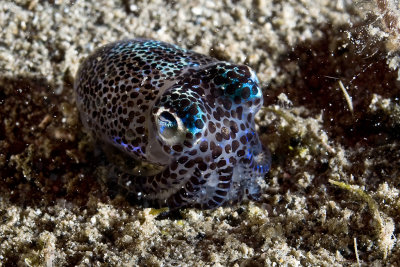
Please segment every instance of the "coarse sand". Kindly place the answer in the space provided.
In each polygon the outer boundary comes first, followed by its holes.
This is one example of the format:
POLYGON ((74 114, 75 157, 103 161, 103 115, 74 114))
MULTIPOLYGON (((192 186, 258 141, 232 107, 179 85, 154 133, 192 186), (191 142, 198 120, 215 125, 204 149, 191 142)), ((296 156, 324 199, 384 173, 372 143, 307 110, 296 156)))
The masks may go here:
POLYGON ((2 0, 0 7, 0 266, 331 266, 336 265, 400 266, 400 76, 399 67, 400 21, 398 1, 302 0, 276 1, 269 0, 181 1, 122 1, 2 0), (79 63, 98 46, 117 40, 136 37, 145 37, 177 44, 183 47, 221 59, 248 65, 255 69, 263 87, 265 107, 257 114, 257 127, 262 141, 272 152, 272 167, 262 184, 261 201, 204 211, 192 209, 171 211, 132 204, 120 195, 112 194, 103 179, 107 162, 103 154, 82 128, 76 107, 72 85, 79 63))

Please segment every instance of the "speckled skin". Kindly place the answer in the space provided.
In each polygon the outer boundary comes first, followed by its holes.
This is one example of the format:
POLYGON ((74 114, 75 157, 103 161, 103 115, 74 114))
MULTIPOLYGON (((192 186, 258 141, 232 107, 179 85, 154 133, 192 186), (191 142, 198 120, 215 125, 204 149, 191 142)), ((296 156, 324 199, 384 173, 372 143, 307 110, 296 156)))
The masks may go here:
POLYGON ((94 137, 103 144, 106 150, 116 150, 134 163, 131 171, 123 167, 124 174, 119 175, 119 184, 139 199, 151 200, 170 207, 194 207, 206 209, 236 202, 246 197, 253 199, 259 195, 260 191, 258 183, 265 175, 269 168, 270 160, 268 151, 262 147, 255 129, 254 116, 263 103, 262 93, 256 75, 249 67, 225 62, 162 42, 143 39, 135 39, 112 43, 100 48, 83 62, 77 74, 75 85, 77 96, 77 104, 84 126, 89 129, 94 137))

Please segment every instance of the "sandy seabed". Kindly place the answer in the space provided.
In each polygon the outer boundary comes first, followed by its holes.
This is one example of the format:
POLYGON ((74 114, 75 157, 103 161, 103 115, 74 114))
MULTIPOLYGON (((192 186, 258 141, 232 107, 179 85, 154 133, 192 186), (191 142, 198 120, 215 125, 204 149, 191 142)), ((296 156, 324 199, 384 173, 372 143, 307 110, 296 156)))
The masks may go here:
POLYGON ((382 9, 382 1, 305 0, 277 1, 262 0, 226 1, 37 1, 0 1, 0 266, 303 266, 360 265, 371 266, 397 266, 400 261, 399 229, 400 215, 400 141, 399 27, 391 27, 385 19, 397 17, 396 0, 382 9), (249 65, 256 71, 263 88, 265 106, 257 117, 258 131, 263 142, 273 154, 272 167, 262 185, 262 200, 209 211, 187 209, 172 213, 131 204, 122 196, 110 196, 107 186, 99 179, 106 166, 94 143, 82 129, 75 104, 72 84, 79 62, 99 46, 119 39, 145 37, 173 43, 220 59, 249 65))

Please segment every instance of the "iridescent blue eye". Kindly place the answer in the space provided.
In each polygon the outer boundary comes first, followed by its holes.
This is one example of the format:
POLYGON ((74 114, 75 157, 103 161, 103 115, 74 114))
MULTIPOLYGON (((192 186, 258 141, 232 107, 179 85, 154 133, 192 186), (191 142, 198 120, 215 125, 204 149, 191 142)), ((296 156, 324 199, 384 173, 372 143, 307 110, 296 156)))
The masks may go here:
POLYGON ((169 138, 173 137, 176 133, 178 129, 178 125, 177 121, 173 115, 170 112, 166 111, 161 112, 158 117, 159 130, 160 134, 165 138, 169 138))
POLYGON ((159 119, 160 127, 167 128, 172 128, 177 127, 177 122, 174 116, 170 113, 166 111, 164 111, 159 115, 159 119))

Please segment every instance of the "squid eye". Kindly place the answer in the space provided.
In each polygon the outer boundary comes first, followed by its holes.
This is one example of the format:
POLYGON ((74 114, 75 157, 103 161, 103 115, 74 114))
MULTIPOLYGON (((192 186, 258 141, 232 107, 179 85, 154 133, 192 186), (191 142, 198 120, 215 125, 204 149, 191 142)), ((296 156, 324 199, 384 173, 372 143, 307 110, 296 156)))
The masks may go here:
POLYGON ((177 133, 178 129, 178 124, 176 119, 174 115, 167 111, 164 111, 158 115, 158 126, 159 132, 163 138, 169 139, 175 137, 177 133))

